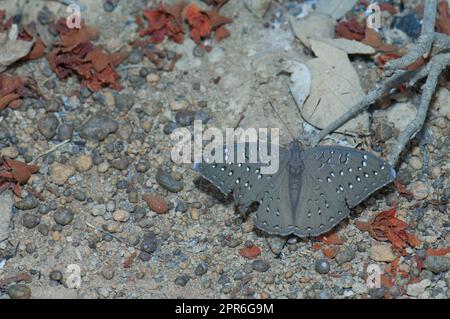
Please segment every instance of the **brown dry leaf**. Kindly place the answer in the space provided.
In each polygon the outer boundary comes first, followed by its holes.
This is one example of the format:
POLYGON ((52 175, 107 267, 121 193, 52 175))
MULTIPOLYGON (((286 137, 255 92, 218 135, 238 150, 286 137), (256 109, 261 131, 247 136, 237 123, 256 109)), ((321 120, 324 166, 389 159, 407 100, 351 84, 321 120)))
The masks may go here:
POLYGON ((320 236, 319 239, 322 242, 326 244, 330 244, 339 245, 343 244, 344 242, 335 232, 331 232, 320 236))
POLYGON ((12 160, 4 156, 2 158, 3 163, 0 166, 0 193, 7 189, 11 189, 15 194, 20 197, 21 193, 21 189, 20 185, 26 184, 31 176, 39 171, 39 167, 35 165, 29 165, 23 162, 16 160, 12 160))
MULTIPOLYGON (((409 226, 407 223, 395 217, 397 210, 397 205, 394 205, 394 207, 386 211, 379 213, 369 224, 367 228, 370 236, 379 241, 389 241, 397 251, 398 250, 402 255, 406 254, 404 250, 407 246, 416 247, 420 246, 421 240, 417 236, 406 231, 409 226)), ((359 223, 358 228, 366 228, 363 223, 359 223)))
POLYGON ((239 252, 239 254, 243 257, 247 259, 254 259, 258 257, 261 253, 261 249, 255 245, 254 245, 251 247, 242 248, 239 252))
POLYGON ((437 31, 445 34, 450 35, 450 20, 449 5, 447 1, 444 0, 439 2, 438 6, 438 10, 439 14, 437 18, 436 25, 437 31))
POLYGON ((370 28, 366 28, 365 32, 365 36, 362 40, 361 42, 370 46, 377 50, 379 52, 398 52, 399 48, 395 46, 384 43, 381 38, 378 32, 370 28))
POLYGON ((0 74, 0 110, 9 107, 15 109, 20 106, 21 98, 33 98, 42 97, 42 96, 36 84, 33 80, 26 78, 22 78, 18 76, 9 76, 5 74, 0 74))
POLYGON ((449 247, 439 248, 434 249, 432 248, 427 249, 426 253, 427 253, 428 256, 445 256, 448 254, 450 254, 450 245, 449 247))
POLYGON ((365 32, 364 26, 359 23, 355 17, 352 17, 350 20, 346 21, 341 21, 336 25, 335 30, 336 36, 342 38, 347 38, 345 39, 360 41, 364 39, 366 30, 365 32))

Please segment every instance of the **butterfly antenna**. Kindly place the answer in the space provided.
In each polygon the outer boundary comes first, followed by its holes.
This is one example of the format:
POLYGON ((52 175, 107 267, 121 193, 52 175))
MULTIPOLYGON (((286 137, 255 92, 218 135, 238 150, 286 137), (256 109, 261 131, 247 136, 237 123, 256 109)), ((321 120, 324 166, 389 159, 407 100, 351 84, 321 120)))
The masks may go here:
POLYGON ((273 104, 271 100, 269 100, 269 103, 275 113, 281 122, 288 132, 292 139, 292 140, 296 139, 295 135, 290 129, 286 122, 284 122, 282 118, 273 104))

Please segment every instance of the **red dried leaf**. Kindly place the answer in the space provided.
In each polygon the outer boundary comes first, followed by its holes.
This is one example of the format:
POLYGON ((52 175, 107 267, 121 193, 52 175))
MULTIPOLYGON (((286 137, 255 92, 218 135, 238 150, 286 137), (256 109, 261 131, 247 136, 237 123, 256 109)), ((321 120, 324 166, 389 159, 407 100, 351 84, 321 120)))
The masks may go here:
POLYGON ((210 36, 212 30, 212 26, 209 15, 201 10, 196 4, 189 4, 184 11, 184 15, 191 28, 190 36, 197 43, 201 41, 202 39, 210 36))
POLYGON ((385 287, 386 288, 390 288, 394 286, 395 280, 391 275, 385 273, 380 276, 381 286, 385 287))
POLYGON ((400 195, 410 196, 411 194, 406 188, 400 181, 396 179, 393 183, 395 188, 396 188, 400 195))
POLYGON ((331 244, 340 245, 344 243, 344 242, 335 232, 331 232, 320 236, 319 239, 322 242, 326 244, 331 244))
POLYGON ((386 11, 390 13, 391 15, 395 15, 397 12, 397 10, 395 6, 389 3, 381 2, 383 3, 379 3, 380 9, 382 11, 386 11))
POLYGON ((48 58, 50 67, 61 80, 66 78, 72 74, 78 75, 81 79, 81 87, 87 87, 93 91, 97 91, 104 87, 108 87, 118 90, 123 88, 117 81, 121 78, 114 69, 127 55, 128 53, 124 51, 112 54, 106 53, 101 47, 93 45, 91 41, 98 37, 98 31, 82 23, 80 29, 68 29, 63 20, 59 20, 55 27, 59 34, 61 39, 49 53, 48 58))
POLYGON ((338 251, 336 248, 332 247, 323 247, 322 250, 323 253, 327 258, 332 259, 335 257, 338 251))
POLYGON ((380 213, 369 223, 368 232, 375 239, 381 241, 390 241, 396 251, 397 250, 404 254, 404 249, 408 246, 415 247, 420 246, 421 240, 416 236, 406 231, 409 226, 407 223, 395 217, 397 209, 396 203, 391 209, 380 213))
POLYGON ((312 245, 312 247, 313 251, 317 251, 321 249, 321 243, 317 242, 314 242, 312 245))
POLYGON ((215 37, 216 41, 219 42, 225 38, 229 37, 231 34, 229 30, 224 27, 220 27, 216 30, 215 37))
POLYGON ((184 32, 182 28, 182 13, 184 6, 184 1, 181 1, 172 6, 164 5, 160 2, 156 8, 152 9, 146 9, 143 14, 147 22, 147 28, 139 31, 140 36, 150 35, 149 43, 160 43, 164 41, 166 37, 177 43, 182 43, 184 39, 184 32))
POLYGON ((439 2, 438 6, 438 10, 439 14, 437 18, 436 24, 436 28, 438 32, 450 35, 450 15, 448 2, 445 0, 443 0, 439 2))
POLYGON ((336 25, 335 30, 336 36, 341 38, 345 38, 351 40, 361 41, 363 40, 365 36, 365 31, 364 26, 363 26, 359 23, 355 17, 353 17, 348 21, 341 21, 336 25))
POLYGON ((355 221, 355 225, 359 230, 364 231, 368 231, 370 226, 370 223, 357 220, 355 221))
POLYGON ((20 106, 20 98, 36 98, 42 96, 34 81, 30 79, 26 78, 22 78, 18 76, 9 76, 4 74, 0 74, 0 110, 1 110, 7 107, 16 108, 20 106))
POLYGON ((214 8, 206 12, 210 20, 211 26, 213 30, 215 30, 227 24, 229 24, 233 22, 234 21, 230 18, 225 16, 220 15, 219 9, 218 7, 214 7, 214 8))
POLYGON ((398 52, 398 48, 395 46, 384 43, 381 38, 378 32, 370 28, 366 28, 365 32, 365 36, 362 40, 361 42, 372 47, 378 51, 379 52, 398 52))
POLYGON ((449 247, 441 248, 437 248, 435 249, 431 248, 427 249, 426 253, 427 253, 428 256, 444 256, 448 254, 450 254, 450 245, 449 247))
POLYGON ((242 257, 249 259, 254 259, 258 257, 261 253, 261 249, 255 245, 251 246, 253 247, 247 247, 240 250, 239 253, 242 257))
POLYGON ((3 157, 3 162, 0 166, 0 193, 7 189, 11 189, 16 195, 20 197, 21 189, 20 185, 26 184, 31 176, 33 174, 38 172, 39 168, 35 165, 29 165, 20 161, 10 159, 6 157, 3 157))
POLYGON ((44 56, 45 54, 45 49, 46 47, 41 37, 38 37, 33 45, 32 49, 31 50, 26 56, 21 59, 25 61, 28 60, 32 60, 40 58, 44 56))

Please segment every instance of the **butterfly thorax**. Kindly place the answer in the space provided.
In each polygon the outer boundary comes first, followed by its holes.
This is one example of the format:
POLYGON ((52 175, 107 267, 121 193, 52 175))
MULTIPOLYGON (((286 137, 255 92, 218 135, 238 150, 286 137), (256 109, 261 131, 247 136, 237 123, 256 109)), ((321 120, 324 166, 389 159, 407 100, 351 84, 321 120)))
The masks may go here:
POLYGON ((298 205, 300 196, 301 188, 302 173, 304 168, 302 156, 302 148, 300 142, 295 140, 290 143, 289 151, 290 151, 288 163, 289 177, 289 195, 291 207, 292 211, 295 212, 298 205))

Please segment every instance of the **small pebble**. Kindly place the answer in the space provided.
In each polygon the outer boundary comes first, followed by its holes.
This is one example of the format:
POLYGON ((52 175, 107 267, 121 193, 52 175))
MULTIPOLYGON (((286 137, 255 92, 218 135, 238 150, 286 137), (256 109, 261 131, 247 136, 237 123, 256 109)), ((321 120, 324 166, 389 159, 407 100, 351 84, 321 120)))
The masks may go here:
POLYGON ((71 208, 64 208, 57 211, 56 211, 54 215, 54 219, 56 223, 62 226, 65 226, 69 224, 73 221, 75 215, 71 208))
POLYGON ((330 265, 328 260, 326 259, 320 259, 315 262, 315 268, 316 272, 317 272, 321 274, 327 274, 330 270, 330 265))
POLYGON ((415 182, 410 186, 410 190, 415 199, 419 200, 423 200, 427 198, 429 193, 429 191, 428 187, 425 183, 421 182, 415 182))
POLYGON ((190 276, 186 275, 181 275, 176 278, 174 282, 176 285, 184 287, 189 281, 191 278, 190 276))
POLYGON ((252 262, 253 270, 254 270, 258 272, 265 272, 269 270, 270 266, 266 261, 262 260, 256 260, 252 262))
POLYGON ((128 211, 122 210, 118 210, 113 213, 113 219, 116 221, 120 222, 124 222, 128 221, 130 217, 130 213, 128 211))
POLYGON ((49 276, 51 278, 49 279, 59 282, 62 280, 63 276, 62 272, 58 270, 53 270, 53 272, 52 270, 49 276))
POLYGON ((22 218, 22 223, 26 228, 31 229, 39 225, 39 224, 41 220, 41 216, 33 213, 25 213, 22 218))
POLYGON ((208 266, 204 263, 200 263, 200 265, 199 263, 195 269, 195 275, 199 276, 203 276, 208 270, 208 266))
POLYGON ((156 195, 151 195, 147 194, 142 196, 142 198, 147 204, 149 208, 158 214, 166 214, 169 208, 167 203, 163 197, 156 195))
POLYGON ((18 283, 20 284, 15 284, 11 285, 8 289, 8 294, 11 299, 27 299, 31 298, 31 290, 27 285, 18 283))
POLYGON ((168 174, 166 174, 161 168, 156 175, 156 179, 157 183, 165 189, 171 192, 176 193, 181 191, 184 187, 183 183, 174 179, 173 177, 168 174))

